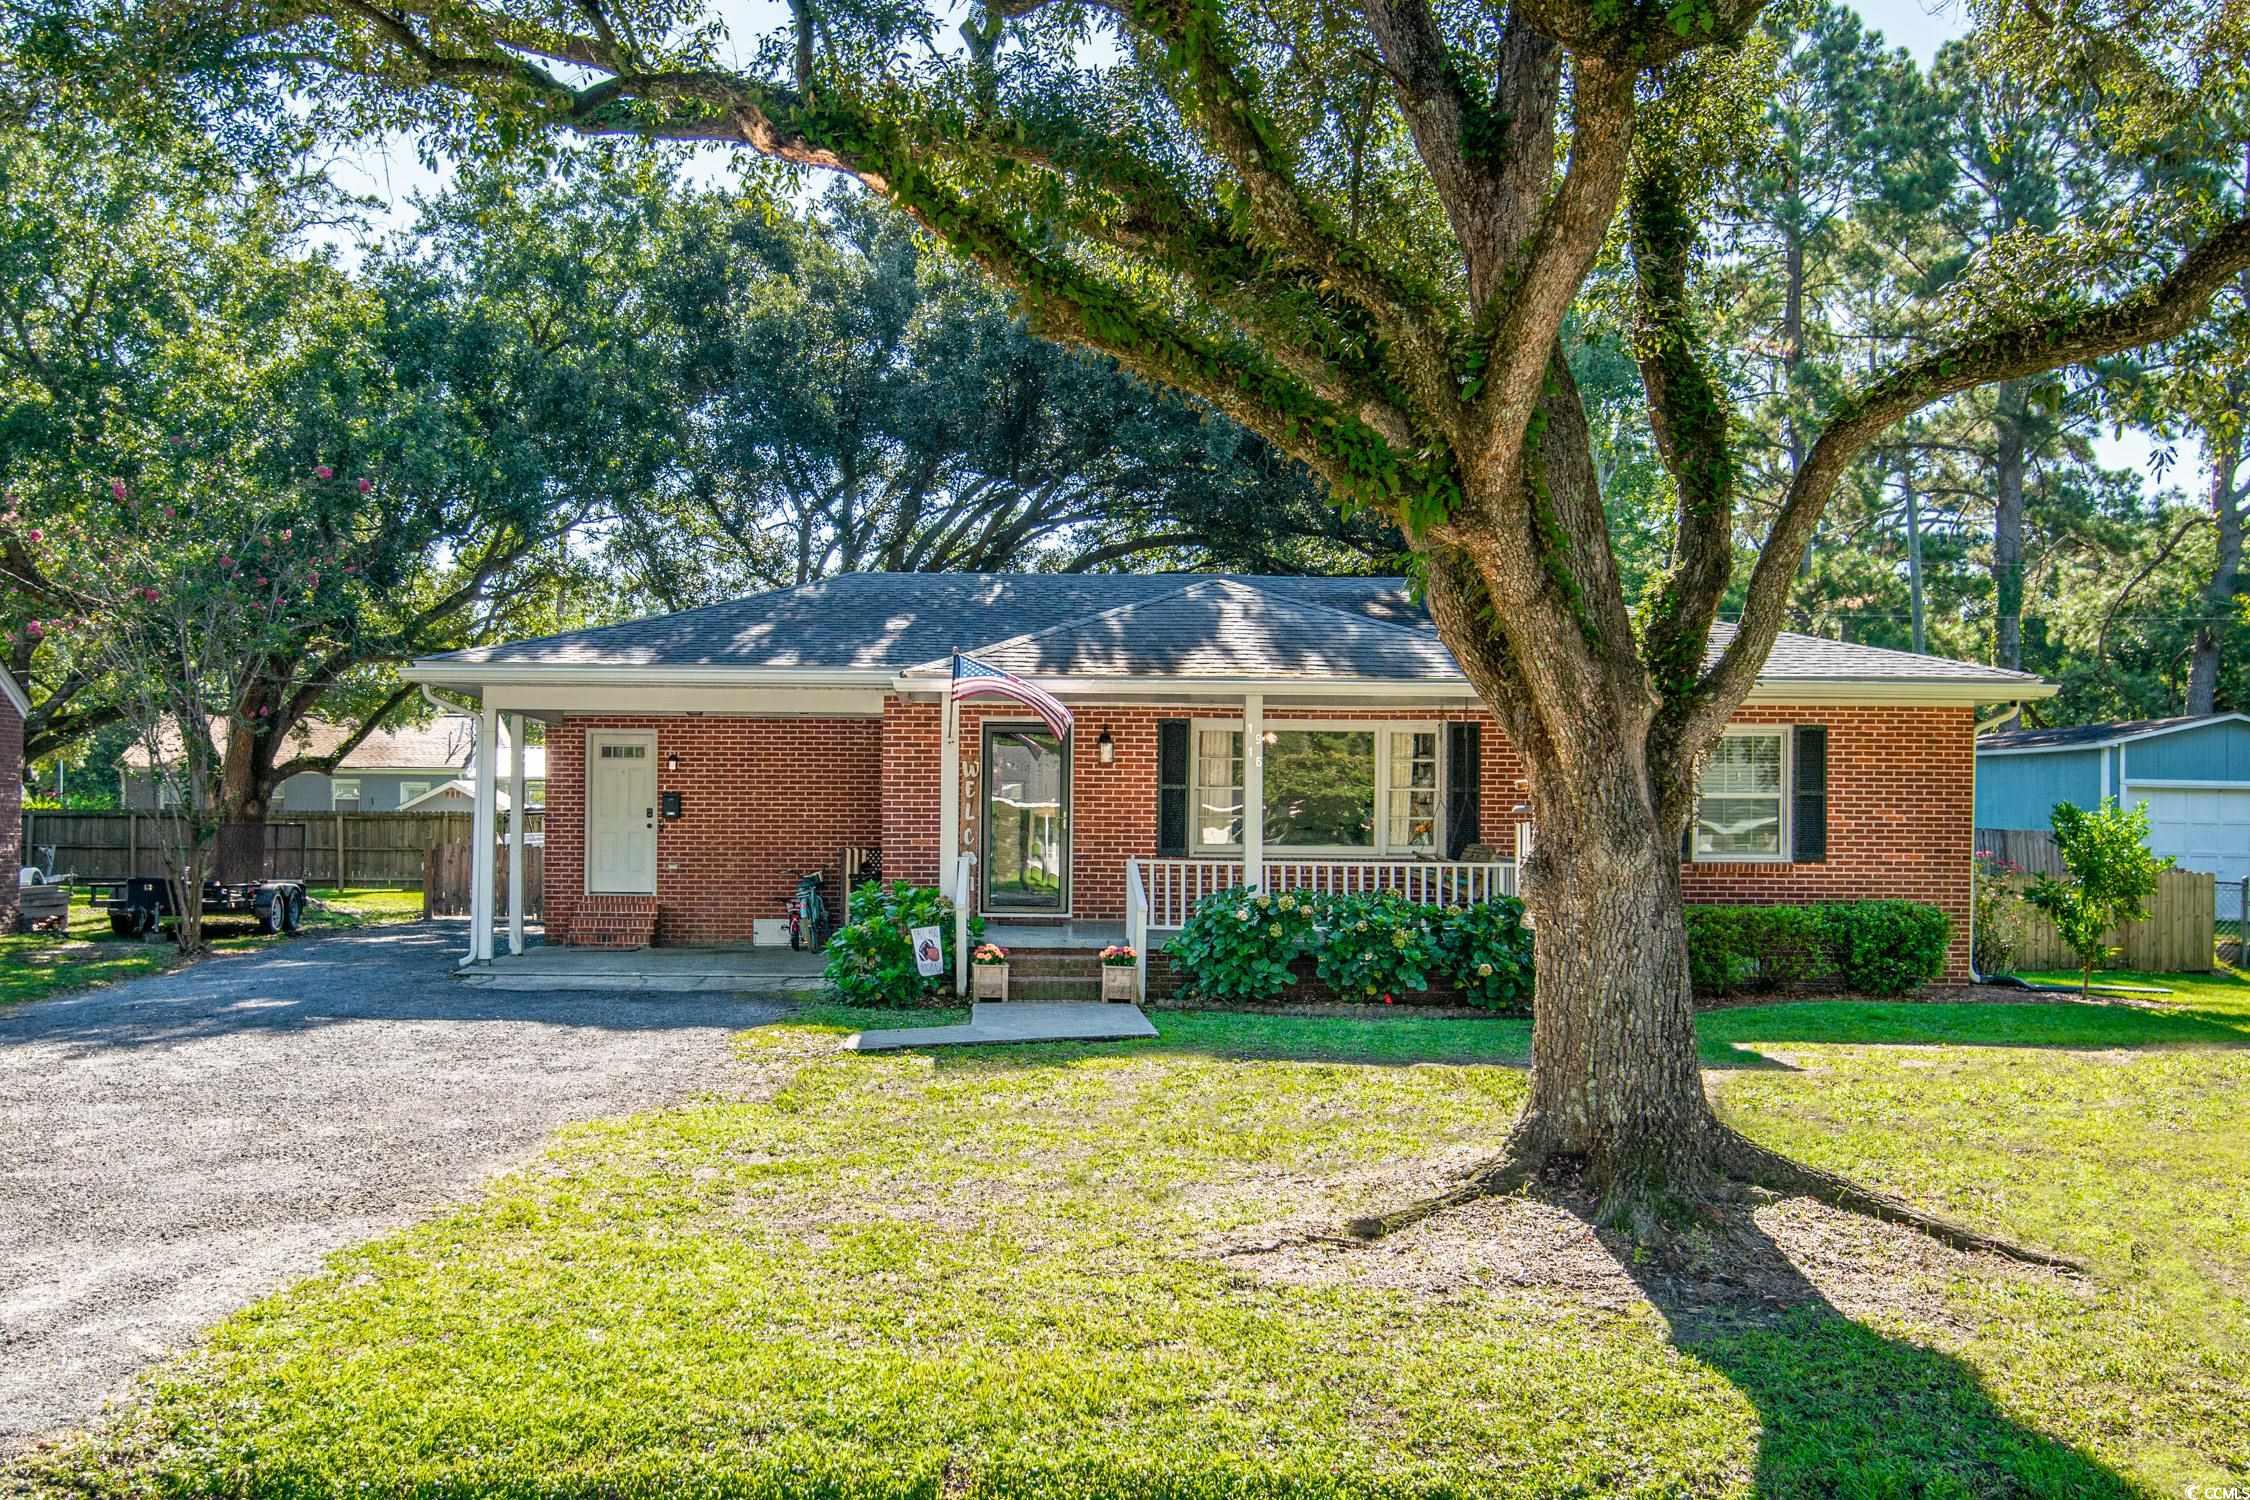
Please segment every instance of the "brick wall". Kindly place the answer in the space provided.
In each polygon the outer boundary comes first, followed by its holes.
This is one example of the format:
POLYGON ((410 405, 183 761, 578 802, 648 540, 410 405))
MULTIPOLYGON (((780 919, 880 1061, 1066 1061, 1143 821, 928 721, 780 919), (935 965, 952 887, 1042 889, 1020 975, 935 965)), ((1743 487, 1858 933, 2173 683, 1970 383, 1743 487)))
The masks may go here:
POLYGON ((1969 976, 1969 925, 1974 838, 1974 716, 1971 708, 1792 706, 1756 705, 1739 711, 1734 723, 1826 725, 1828 732, 1828 840, 1826 860, 1816 864, 1696 863, 1683 871, 1683 896, 1689 902, 1791 903, 1865 899, 1904 899, 1926 902, 1946 911, 1953 925, 1945 979, 1964 983, 1969 976))
POLYGON ((12 931, 17 907, 17 878, 22 861, 22 810, 23 723, 12 702, 0 695, 0 933, 12 931))
MULTIPOLYGON (((880 846, 886 876, 928 884, 939 880, 940 709, 936 702, 891 698, 882 719, 570 718, 549 735, 548 899, 550 928, 560 932, 583 886, 584 735, 589 728, 657 728, 660 789, 686 792, 687 818, 659 828, 660 941, 745 942, 752 917, 777 916, 798 872, 818 866, 835 881, 837 852, 848 843, 880 846), (677 750, 684 764, 676 776, 663 770, 663 757, 677 750)), ((1973 714, 1966 708, 1759 706, 1743 710, 1737 723, 1824 724, 1829 730, 1829 831, 1827 860, 1819 864, 1696 864, 1686 868, 1682 888, 1689 901, 1798 902, 1882 897, 1926 901, 1948 912, 1955 926, 1947 977, 1965 979, 1973 829, 1973 714)), ((1225 718, 1206 707, 1133 705, 1082 707, 1073 773, 1073 914, 1088 920, 1122 920, 1124 861, 1155 849, 1157 726, 1162 718, 1225 718), (1106 729, 1117 747, 1113 764, 1102 766, 1093 746, 1106 729)), ((1271 718, 1328 722, 1473 719, 1483 725, 1480 841, 1512 855, 1515 807, 1525 791, 1520 761, 1482 709, 1427 712, 1274 710, 1271 718)), ((1009 704, 964 704, 962 810, 966 847, 975 847, 980 726, 988 719, 1021 723, 1026 715, 1009 704)))
POLYGON ((873 718, 797 718, 574 716, 549 729, 545 869, 546 928, 560 937, 584 893, 585 745, 589 730, 655 729, 658 791, 683 793, 683 818, 658 823, 657 866, 658 942, 670 944, 721 944, 750 942, 753 919, 784 917, 786 900, 804 871, 820 869, 831 912, 841 913, 840 851, 847 846, 876 846, 883 832, 883 724, 873 718), (665 769, 667 756, 680 757, 679 771, 665 769))

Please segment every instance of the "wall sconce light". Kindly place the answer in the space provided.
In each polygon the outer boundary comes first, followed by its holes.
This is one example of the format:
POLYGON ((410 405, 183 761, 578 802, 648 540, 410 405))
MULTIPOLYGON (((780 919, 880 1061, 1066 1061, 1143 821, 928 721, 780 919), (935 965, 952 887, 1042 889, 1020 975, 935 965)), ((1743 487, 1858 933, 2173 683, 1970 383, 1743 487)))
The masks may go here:
POLYGON ((1113 736, 1105 727, 1100 733, 1096 742, 1098 760, 1103 766, 1114 764, 1116 748, 1113 736))
POLYGON ((680 767, 680 758, 676 751, 667 754, 666 765, 668 773, 677 773, 680 767))

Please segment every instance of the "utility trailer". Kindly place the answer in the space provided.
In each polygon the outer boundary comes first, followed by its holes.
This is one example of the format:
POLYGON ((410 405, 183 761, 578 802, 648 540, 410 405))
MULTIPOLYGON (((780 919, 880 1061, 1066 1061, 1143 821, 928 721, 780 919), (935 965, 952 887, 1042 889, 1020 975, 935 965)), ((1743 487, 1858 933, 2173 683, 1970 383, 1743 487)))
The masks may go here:
MULTIPOLYGON (((268 880, 234 883, 207 880, 202 889, 202 911, 205 916, 254 915, 266 933, 294 933, 300 924, 307 898, 306 884, 293 880, 268 880)), ((130 937, 144 937, 178 915, 172 899, 171 883, 163 877, 135 876, 116 879, 85 881, 93 908, 107 910, 113 933, 130 937)))
MULTIPOLYGON (((307 902, 307 882, 298 878, 272 878, 273 858, 263 824, 230 824, 219 829, 213 877, 203 882, 201 905, 204 916, 254 916, 265 932, 277 934, 297 931, 307 902)), ((135 874, 123 878, 86 880, 91 906, 108 911, 113 932, 123 936, 144 937, 179 915, 173 903, 171 881, 161 876, 135 874)))

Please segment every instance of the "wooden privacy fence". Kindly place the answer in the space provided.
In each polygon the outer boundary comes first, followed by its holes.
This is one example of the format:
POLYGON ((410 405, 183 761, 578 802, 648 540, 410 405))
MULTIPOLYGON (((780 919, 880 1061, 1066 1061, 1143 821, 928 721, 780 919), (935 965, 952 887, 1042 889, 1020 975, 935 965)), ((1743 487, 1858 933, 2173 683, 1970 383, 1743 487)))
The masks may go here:
POLYGON ((2012 865, 2030 875, 2045 874, 2060 877, 2066 872, 2058 848, 2051 832, 2043 829, 1979 829, 1975 830, 1975 848, 1979 853, 2012 865))
MULTIPOLYGON (((2215 934, 2215 877, 2209 873, 2172 870, 2160 874, 2157 893, 2149 903, 2150 919, 2128 925, 2111 935, 2112 947, 2122 950, 2115 960, 2127 968, 2159 972, 2208 971, 2213 967, 2215 934)), ((2019 898, 2031 880, 2017 875, 2002 882, 2019 895, 2013 906, 2013 930, 2016 940, 2015 966, 2020 970, 2075 970, 2078 957, 2065 945, 2051 921, 2019 898)))
MULTIPOLYGON (((317 885, 416 887, 423 879, 425 852, 449 844, 467 845, 473 817, 465 813, 320 813, 277 817, 266 824, 266 873, 272 878, 305 880, 317 885)), ((53 871, 88 878, 112 878, 156 872, 160 857, 158 812, 73 813, 27 810, 23 815, 25 860, 53 871)), ((525 832, 534 838, 543 836, 543 813, 528 813, 525 832)))
MULTIPOLYGON (((471 845, 464 841, 436 846, 425 851, 421 887, 424 897, 424 917, 465 916, 470 912, 471 845)), ((524 912, 527 921, 543 921, 543 846, 530 845, 524 849, 525 893, 524 912)), ((509 855, 504 840, 495 850, 495 919, 504 923, 508 909, 509 855)))

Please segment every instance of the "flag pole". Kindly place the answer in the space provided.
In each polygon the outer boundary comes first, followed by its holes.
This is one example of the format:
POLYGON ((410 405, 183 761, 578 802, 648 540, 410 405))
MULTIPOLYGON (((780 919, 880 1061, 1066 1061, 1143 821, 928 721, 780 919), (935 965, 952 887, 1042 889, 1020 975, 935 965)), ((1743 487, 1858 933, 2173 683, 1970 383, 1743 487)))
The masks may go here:
MULTIPOLYGON (((937 881, 946 897, 958 899, 960 895, 955 878, 959 852, 961 762, 960 758, 958 706, 953 687, 959 676, 960 654, 957 647, 951 652, 949 674, 942 690, 939 808, 938 862, 937 881)), ((955 954, 956 995, 966 991, 966 953, 955 954)), ((957 934, 962 928, 960 913, 956 913, 957 934)))

